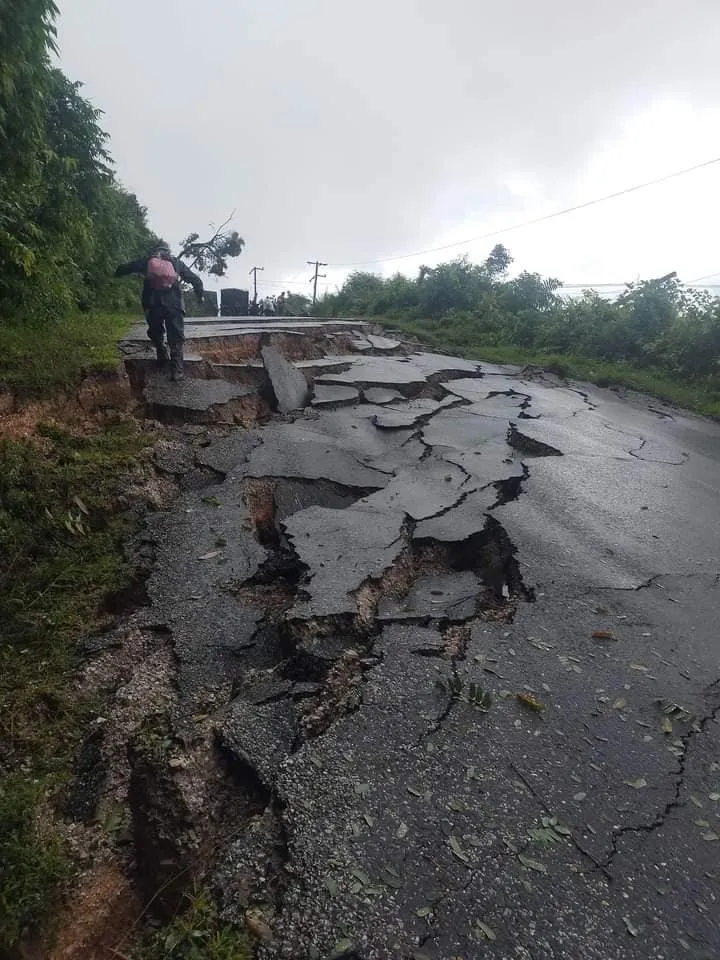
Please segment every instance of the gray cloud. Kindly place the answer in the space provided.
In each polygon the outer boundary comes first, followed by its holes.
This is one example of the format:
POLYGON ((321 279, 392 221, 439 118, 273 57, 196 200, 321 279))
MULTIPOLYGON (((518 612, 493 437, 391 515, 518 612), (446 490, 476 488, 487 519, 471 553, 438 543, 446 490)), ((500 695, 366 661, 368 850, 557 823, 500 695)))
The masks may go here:
POLYGON ((254 262, 266 265, 265 276, 283 278, 302 270, 305 259, 317 256, 337 264, 422 249, 462 220, 523 215, 522 203, 503 186, 507 174, 531 174, 561 207, 588 160, 629 115, 663 96, 679 96, 698 106, 716 103, 720 72, 715 42, 720 28, 720 5, 713 0, 609 2, 437 0, 212 0, 151 5, 142 0, 111 4, 88 0, 61 2, 60 40, 62 64, 102 109, 121 177, 149 207, 153 226, 173 241, 237 208, 237 227, 249 243, 241 266, 234 268, 233 281, 241 282, 254 262))

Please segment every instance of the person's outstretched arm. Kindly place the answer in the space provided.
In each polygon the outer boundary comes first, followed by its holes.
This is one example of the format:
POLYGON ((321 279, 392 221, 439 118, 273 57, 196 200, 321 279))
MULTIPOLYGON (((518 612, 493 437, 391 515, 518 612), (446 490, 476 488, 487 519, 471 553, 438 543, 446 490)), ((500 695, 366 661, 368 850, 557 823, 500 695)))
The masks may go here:
POLYGON ((133 274, 144 274, 147 266, 147 258, 142 258, 140 259, 123 264, 117 267, 114 275, 117 277, 133 274))
POLYGON ((202 301, 204 292, 203 282, 201 278, 187 267, 182 261, 178 261, 178 273, 183 281, 192 285, 193 289, 198 300, 202 301))

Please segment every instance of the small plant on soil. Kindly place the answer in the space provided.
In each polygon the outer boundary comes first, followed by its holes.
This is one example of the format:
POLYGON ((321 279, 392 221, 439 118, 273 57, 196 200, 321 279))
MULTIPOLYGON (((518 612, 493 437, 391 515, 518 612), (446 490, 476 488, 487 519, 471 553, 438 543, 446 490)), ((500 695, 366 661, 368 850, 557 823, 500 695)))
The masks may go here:
POLYGON ((169 925, 149 937, 133 954, 133 960, 248 960, 252 955, 252 943, 246 933, 233 924, 223 921, 219 916, 216 904, 208 892, 202 890, 188 897, 188 908, 169 925))
POLYGON ((439 678, 436 682, 437 689, 450 695, 453 700, 460 700, 469 704, 484 712, 488 712, 492 704, 492 696, 475 682, 468 683, 466 687, 463 679, 454 673, 446 681, 439 678))

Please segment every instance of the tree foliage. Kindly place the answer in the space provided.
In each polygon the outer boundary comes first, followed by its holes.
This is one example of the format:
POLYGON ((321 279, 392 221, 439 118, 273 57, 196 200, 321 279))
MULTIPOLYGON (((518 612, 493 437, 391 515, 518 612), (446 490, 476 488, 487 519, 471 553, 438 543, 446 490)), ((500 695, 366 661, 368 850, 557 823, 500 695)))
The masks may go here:
POLYGON ((506 249, 498 244, 482 264, 473 264, 463 257, 432 267, 421 267, 414 280, 398 274, 387 278, 361 271, 350 275, 339 292, 326 297, 318 307, 324 316, 385 316, 400 322, 418 323, 449 349, 498 345, 522 347, 534 352, 563 353, 657 368, 673 375, 720 386, 720 299, 684 286, 674 274, 630 285, 613 301, 587 290, 579 297, 563 296, 561 281, 525 271, 509 279, 506 274, 513 260, 506 249))
POLYGON ((101 112, 82 96, 80 83, 73 82, 49 63, 54 47, 56 6, 49 0, 0 0, 0 319, 41 319, 58 315, 75 306, 119 306, 133 288, 111 286, 107 280, 112 264, 140 254, 153 242, 143 206, 117 182, 107 148, 107 136, 100 126, 101 112))
POLYGON ((228 265, 228 259, 237 257, 242 253, 245 243, 236 230, 228 230, 227 228, 232 220, 233 214, 217 228, 212 236, 207 241, 200 241, 200 233, 191 233, 182 242, 179 256, 188 262, 191 269, 217 276, 222 276, 226 273, 228 265))

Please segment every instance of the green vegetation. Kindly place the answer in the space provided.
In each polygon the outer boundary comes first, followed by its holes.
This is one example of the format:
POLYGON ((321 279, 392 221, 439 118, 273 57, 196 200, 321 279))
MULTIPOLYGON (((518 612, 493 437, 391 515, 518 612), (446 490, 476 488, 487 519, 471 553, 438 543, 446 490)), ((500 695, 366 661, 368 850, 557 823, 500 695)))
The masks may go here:
MULTIPOLYGON (((79 698, 72 685, 77 639, 97 623, 101 599, 127 582, 122 548, 129 521, 117 508, 118 496, 145 438, 133 422, 85 423, 82 438, 56 425, 39 425, 30 439, 16 439, 11 413, 0 434, 0 647, 0 954, 16 950, 26 931, 42 924, 73 869, 53 822, 53 804, 70 775, 74 749, 80 740, 90 706, 79 698)), ((80 87, 51 65, 56 9, 51 0, 4 0, 0 17, 0 379, 14 400, 58 401, 53 423, 63 423, 62 398, 73 394, 86 374, 115 366, 116 341, 129 322, 119 313, 138 303, 135 283, 110 280, 117 261, 140 255, 153 240, 142 206, 116 181, 97 110, 80 95, 80 87)))
POLYGON ((33 440, 0 440, 0 624, 0 768, 4 774, 0 788, 0 945, 9 948, 17 942, 24 930, 42 923, 56 894, 71 872, 49 815, 38 818, 38 810, 48 810, 69 777, 74 754, 92 706, 79 697, 73 685, 77 639, 100 622, 99 607, 104 597, 128 584, 128 571, 123 559, 123 546, 131 520, 117 509, 117 498, 146 438, 132 421, 115 420, 91 436, 79 437, 57 427, 39 425, 33 440))
POLYGON ((471 264, 464 257, 432 268, 422 267, 414 280, 399 274, 386 279, 369 273, 354 273, 338 293, 322 300, 318 311, 325 316, 375 316, 385 324, 412 334, 438 349, 489 360, 538 364, 566 376, 590 380, 603 385, 626 385, 709 415, 720 416, 720 299, 683 286, 674 275, 630 285, 612 302, 589 291, 576 300, 560 296, 561 282, 526 272, 507 280, 511 257, 499 244, 483 264, 471 264))
POLYGON ((46 399, 77 387, 85 375, 113 370, 117 368, 117 341, 128 330, 131 321, 127 316, 97 313, 85 314, 74 312, 59 318, 40 323, 13 321, 0 324, 0 382, 12 390, 21 399, 46 399))
POLYGON ((5 0, 0 33, 0 323, 21 318, 35 322, 53 320, 78 307, 85 309, 101 305, 112 310, 126 308, 136 295, 132 283, 120 285, 110 281, 113 266, 147 248, 153 241, 142 206, 117 182, 106 147, 107 136, 99 127, 100 112, 80 95, 80 86, 49 65, 54 47, 54 18, 57 12, 52 0, 5 0))
MULTIPOLYGON (((38 933, 73 870, 53 823, 55 809, 71 773, 73 756, 92 708, 74 689, 77 639, 99 624, 102 600, 128 583, 122 548, 133 520, 118 504, 147 436, 133 420, 85 417, 82 424, 73 423, 76 390, 89 375, 111 371, 116 365, 116 341, 128 326, 127 315, 138 310, 138 280, 113 278, 116 265, 145 256, 158 239, 147 225, 146 211, 116 178, 99 110, 81 95, 81 86, 54 66, 56 6, 54 0, 0 0, 0 404, 11 413, 0 414, 0 827, 0 955, 18 951, 26 931, 38 933), (18 411, 15 405, 38 400, 42 406, 18 411), (33 424, 39 413, 52 423, 33 424)), ((227 220, 206 242, 190 233, 180 253, 200 271, 223 275, 229 259, 242 253, 243 241, 227 220)))
POLYGON ((244 932, 234 925, 221 920, 212 897, 203 890, 189 898, 188 909, 165 928, 149 938, 133 955, 134 960, 248 960, 253 954, 252 943, 244 932))
POLYGON ((0 790, 0 955, 5 955, 3 949, 11 949, 20 939, 24 929, 33 927, 44 914, 58 887, 70 877, 70 865, 58 837, 51 831, 39 829, 34 812, 42 791, 22 776, 15 775, 5 779, 0 790))

